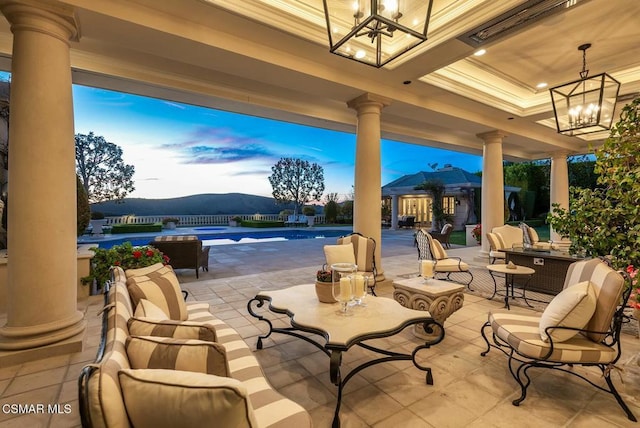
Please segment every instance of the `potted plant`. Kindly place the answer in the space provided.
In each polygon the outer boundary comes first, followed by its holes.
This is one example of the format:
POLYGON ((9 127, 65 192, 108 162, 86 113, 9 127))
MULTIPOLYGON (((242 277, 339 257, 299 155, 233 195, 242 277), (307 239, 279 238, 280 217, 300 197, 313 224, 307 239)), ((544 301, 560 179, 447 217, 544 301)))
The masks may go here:
POLYGON ((314 225, 314 221, 316 212, 315 207, 309 206, 303 208, 303 213, 307 218, 307 220, 308 226, 312 227, 314 225))
POLYGON ((333 285, 332 276, 332 271, 323 269, 317 271, 316 277, 315 288, 317 296, 320 302, 325 303, 335 303, 336 301, 333 296, 332 289, 333 285))
POLYGON ((171 230, 175 229, 180 220, 178 218, 172 217, 165 217, 167 218, 163 218, 162 222, 164 227, 171 230))
POLYGON ((238 216, 233 216, 229 221, 229 226, 234 227, 242 226, 241 225, 242 221, 242 217, 238 216))
POLYGON ((473 237, 476 241, 479 246, 481 244, 482 236, 482 229, 481 224, 478 224, 473 228, 472 232, 471 232, 473 237))
POLYGON ((114 246, 108 249, 100 248, 90 248, 96 254, 92 257, 90 274, 88 276, 81 278, 82 284, 90 284, 97 289, 102 288, 106 281, 110 280, 110 270, 112 266, 118 266, 124 269, 132 269, 144 267, 159 263, 168 264, 169 258, 156 248, 151 246, 134 246, 128 241, 122 244, 114 246))
POLYGON ((102 234, 102 229, 106 222, 104 213, 96 211, 92 211, 91 214, 91 218, 90 222, 92 229, 92 235, 98 235, 102 234))

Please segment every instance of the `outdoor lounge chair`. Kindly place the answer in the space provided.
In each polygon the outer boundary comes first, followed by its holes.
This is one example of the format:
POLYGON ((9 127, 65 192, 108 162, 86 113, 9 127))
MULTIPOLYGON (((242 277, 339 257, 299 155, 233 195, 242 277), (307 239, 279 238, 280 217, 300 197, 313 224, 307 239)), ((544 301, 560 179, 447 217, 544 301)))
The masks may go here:
POLYGON ((431 236, 436 239, 444 246, 448 249, 450 248, 450 236, 453 230, 453 225, 447 222, 443 227, 440 232, 431 232, 431 236))
POLYGON ((337 245, 325 245, 324 250, 326 261, 326 268, 330 268, 331 265, 337 263, 355 263, 358 267, 358 273, 368 275, 370 279, 368 286, 371 294, 375 296, 375 290, 377 270, 375 259, 375 253, 376 243, 374 239, 363 235, 359 233, 355 232, 338 238, 337 245))
POLYGON ((208 264, 210 247, 207 246, 203 247, 202 242, 197 236, 187 235, 175 235, 171 236, 157 236, 148 244, 158 249, 169 258, 169 264, 175 269, 190 268, 196 270, 196 278, 199 278, 199 268, 208 271, 208 264))
POLYGON ((500 350, 508 357, 508 369, 521 389, 521 396, 511 402, 517 407, 526 397, 527 389, 531 382, 529 370, 533 368, 545 368, 557 370, 579 377, 600 390, 612 394, 629 419, 635 422, 635 418, 612 383, 611 375, 621 354, 620 333, 625 317, 623 311, 632 287, 625 287, 625 277, 599 259, 575 262, 567 270, 563 291, 551 301, 543 313, 526 314, 503 311, 488 313, 488 320, 480 330, 488 348, 480 354, 484 356, 493 348, 500 350), (579 365, 599 368, 607 386, 597 384, 594 376, 578 370, 574 367, 579 365), (486 332, 493 339, 491 344, 486 332))
POLYGON ((446 278, 437 278, 453 281, 450 274, 457 273, 464 273, 470 277, 469 281, 465 285, 472 291, 470 284, 473 280, 473 274, 470 272, 468 264, 464 262, 458 257, 449 257, 441 244, 437 239, 433 239, 429 232, 424 229, 419 229, 415 238, 417 244, 419 260, 435 260, 434 272, 436 273, 436 279, 438 273, 442 274, 446 274, 446 278))
POLYGON ((489 255, 491 264, 493 264, 498 261, 505 262, 506 258, 506 254, 501 250, 505 249, 504 243, 501 236, 496 233, 490 232, 485 235, 490 245, 490 251, 489 255))

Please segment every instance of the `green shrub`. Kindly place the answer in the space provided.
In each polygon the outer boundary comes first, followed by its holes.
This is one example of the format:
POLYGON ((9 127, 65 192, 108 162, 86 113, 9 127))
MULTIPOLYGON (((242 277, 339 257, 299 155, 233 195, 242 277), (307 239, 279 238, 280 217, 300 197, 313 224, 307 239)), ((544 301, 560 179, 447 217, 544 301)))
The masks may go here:
POLYGON ((307 206, 302 209, 303 214, 307 216, 315 216, 316 212, 316 211, 315 207, 314 207, 307 206))
POLYGON ((338 212, 338 206, 336 202, 332 200, 325 204, 324 209, 325 218, 327 223, 335 223, 336 221, 337 216, 338 212))
POLYGON ((283 227, 285 222, 281 221, 275 221, 253 220, 243 220, 242 222, 242 226, 245 227, 262 228, 279 227, 283 227))
POLYGON ((99 288, 102 288, 105 282, 110 279, 110 268, 113 266, 118 266, 124 269, 132 269, 146 267, 158 263, 168 264, 169 260, 162 252, 151 246, 142 246, 136 247, 132 246, 131 242, 125 242, 120 245, 115 245, 109 249, 97 248, 90 248, 95 254, 91 262, 91 274, 81 279, 83 284, 90 284, 95 280, 99 288))
POLYGON ((171 217, 167 217, 162 219, 162 223, 163 225, 167 225, 168 223, 172 222, 177 225, 178 223, 179 225, 179 218, 171 217))
POLYGON ((129 233, 158 232, 162 231, 162 225, 161 221, 156 223, 129 224, 116 224, 112 226, 111 232, 112 234, 129 233))

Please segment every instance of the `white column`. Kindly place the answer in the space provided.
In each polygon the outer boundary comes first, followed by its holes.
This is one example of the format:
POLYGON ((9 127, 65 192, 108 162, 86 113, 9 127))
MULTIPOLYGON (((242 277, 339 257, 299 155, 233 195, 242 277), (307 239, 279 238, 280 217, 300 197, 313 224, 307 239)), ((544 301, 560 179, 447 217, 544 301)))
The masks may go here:
POLYGON ((483 164, 482 175, 481 220, 483 236, 481 254, 488 255, 490 248, 488 241, 485 236, 493 227, 504 225, 504 188, 503 165, 502 142, 507 135, 498 130, 479 134, 476 136, 483 140, 483 164))
MULTIPOLYGON (((550 179, 550 209, 553 210, 553 204, 555 203, 559 204, 561 208, 569 209, 569 190, 568 167, 567 158, 568 152, 560 151, 553 154, 551 158, 550 179)), ((551 228, 550 235, 552 241, 559 241, 563 238, 551 228)))
POLYGON ((373 238, 377 243, 375 252, 378 274, 377 281, 384 281, 384 273, 381 258, 381 156, 380 142, 381 138, 380 123, 381 112, 384 107, 390 104, 390 100, 386 98, 367 93, 347 102, 348 107, 357 111, 357 126, 354 191, 355 195, 354 206, 354 231, 373 238))
POLYGON ((1 1, 0 9, 11 25, 13 36, 12 75, 10 109, 10 138, 8 236, 8 299, 7 324, 0 329, 0 350, 25 350, 52 344, 59 344, 39 352, 40 358, 55 353, 76 351, 82 348, 78 336, 85 328, 82 312, 77 310, 77 294, 76 193, 74 133, 69 39, 78 39, 78 30, 72 9, 60 5, 49 8, 45 2, 37 7, 18 1, 1 1))
POLYGON ((392 230, 396 230, 397 228, 398 214, 398 195, 394 194, 395 195, 391 195, 391 225, 390 229, 392 230))

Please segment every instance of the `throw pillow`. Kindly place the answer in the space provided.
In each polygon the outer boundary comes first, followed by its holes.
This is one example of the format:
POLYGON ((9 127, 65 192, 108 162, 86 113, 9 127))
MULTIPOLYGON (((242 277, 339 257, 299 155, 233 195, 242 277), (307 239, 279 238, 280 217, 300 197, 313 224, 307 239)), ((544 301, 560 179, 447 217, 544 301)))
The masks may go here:
POLYGON ((127 338, 125 347, 131 368, 136 369, 168 369, 188 371, 225 376, 230 376, 230 372, 225 349, 221 344, 197 340, 166 338, 168 337, 135 336, 127 338))
POLYGON ((151 336, 168 337, 182 339, 196 339, 211 342, 217 342, 217 336, 215 326, 205 322, 165 320, 160 321, 144 318, 133 317, 128 320, 127 326, 130 336, 151 336))
POLYGON ((236 379, 183 371, 152 369, 143 370, 123 369, 118 372, 123 398, 132 426, 139 428, 190 427, 203 427, 203 421, 222 427, 254 428, 258 426, 245 386, 236 379))
POLYGON ((530 227, 527 229, 529 230, 529 234, 532 244, 535 244, 539 242, 540 241, 539 236, 534 228, 530 227))
POLYGON ((524 244, 531 245, 533 244, 530 233, 529 232, 529 226, 525 223, 520 223, 520 229, 522 230, 523 234, 523 240, 524 244))
POLYGON ((165 265, 161 263, 157 263, 152 265, 140 268, 134 269, 127 269, 125 272, 126 279, 127 278, 138 276, 145 276, 152 272, 158 271, 158 270, 162 269, 165 265))
POLYGON ((351 242, 347 244, 327 245, 324 246, 324 251, 326 259, 327 265, 330 268, 331 265, 337 263, 356 263, 354 249, 353 245, 351 242))
POLYGON ((150 301, 146 299, 141 299, 138 304, 135 310, 134 317, 151 319, 158 320, 165 320, 169 319, 166 313, 160 308, 156 305, 150 301))
POLYGON ((126 284, 133 304, 136 308, 141 299, 146 299, 152 302, 166 313, 170 319, 177 320, 188 320, 188 314, 186 306, 183 298, 177 278, 171 266, 164 266, 160 269, 142 276, 136 276, 128 278, 126 284))
POLYGON ((596 293, 590 281, 584 281, 571 286, 565 289, 553 298, 543 313, 540 319, 539 329, 542 340, 546 342, 551 338, 554 342, 563 342, 568 340, 575 336, 578 332, 574 330, 558 329, 550 329, 547 334, 546 328, 558 326, 582 329, 588 324, 594 313, 596 308, 596 293))

